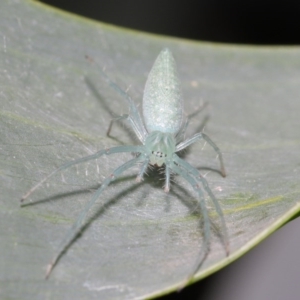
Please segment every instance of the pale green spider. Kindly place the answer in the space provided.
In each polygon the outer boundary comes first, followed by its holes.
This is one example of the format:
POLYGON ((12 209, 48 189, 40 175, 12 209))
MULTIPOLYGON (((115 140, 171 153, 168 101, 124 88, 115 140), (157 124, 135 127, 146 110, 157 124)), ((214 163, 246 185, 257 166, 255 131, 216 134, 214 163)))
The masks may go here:
POLYGON ((200 175, 199 171, 187 162, 179 157, 176 153, 184 149, 199 140, 204 139, 217 152, 220 162, 222 176, 226 176, 221 152, 215 143, 204 133, 198 133, 185 141, 181 141, 187 127, 189 119, 183 122, 183 102, 175 62, 170 50, 164 48, 157 58, 149 74, 145 87, 143 99, 143 110, 144 124, 136 106, 130 96, 108 78, 104 72, 101 73, 109 84, 129 102, 129 114, 117 117, 112 121, 128 121, 142 145, 136 146, 119 146, 102 150, 96 153, 64 164, 55 170, 36 185, 23 196, 21 201, 23 201, 30 195, 43 183, 55 174, 74 165, 98 158, 103 155, 127 152, 136 153, 136 156, 114 170, 103 182, 101 186, 93 195, 64 239, 61 246, 49 265, 46 274, 46 279, 66 248, 77 235, 88 212, 105 188, 116 178, 128 169, 139 164, 141 165, 136 181, 141 181, 149 165, 161 167, 165 165, 165 192, 169 192, 171 172, 182 176, 192 187, 199 196, 199 202, 203 217, 204 235, 201 259, 192 273, 189 279, 196 273, 209 252, 210 246, 211 225, 203 193, 199 185, 201 184, 212 200, 221 221, 223 233, 223 240, 226 252, 228 255, 228 242, 227 231, 222 209, 204 177, 200 175))

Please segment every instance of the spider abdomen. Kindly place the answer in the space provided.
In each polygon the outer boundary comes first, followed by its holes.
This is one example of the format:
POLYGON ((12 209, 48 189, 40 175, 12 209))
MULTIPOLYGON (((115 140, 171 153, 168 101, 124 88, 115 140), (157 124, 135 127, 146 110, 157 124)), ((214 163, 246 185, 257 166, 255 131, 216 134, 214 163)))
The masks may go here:
POLYGON ((169 49, 166 48, 161 51, 154 64, 148 76, 144 90, 143 101, 143 113, 146 129, 147 127, 148 132, 157 131, 176 134, 179 130, 181 128, 183 116, 183 103, 179 79, 177 73, 175 61, 172 54, 169 49))

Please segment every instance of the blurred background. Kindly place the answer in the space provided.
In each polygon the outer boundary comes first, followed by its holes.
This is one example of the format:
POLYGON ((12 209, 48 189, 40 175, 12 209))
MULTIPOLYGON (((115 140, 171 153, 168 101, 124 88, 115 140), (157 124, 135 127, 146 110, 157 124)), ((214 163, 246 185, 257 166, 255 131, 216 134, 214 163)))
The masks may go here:
MULTIPOLYGON (((137 1, 87 0, 82 1, 70 0, 44 0, 43 2, 74 13, 116 25, 149 32, 204 41, 241 44, 274 45, 300 45, 300 1, 243 0, 206 0, 190 1, 142 0, 137 1)), ((299 257, 300 249, 300 219, 298 218, 285 226, 243 257, 222 270, 178 293, 174 293, 160 298, 160 300, 198 299, 213 300, 283 300, 294 300, 300 299, 300 285, 299 281, 300 269, 299 257)))
POLYGON ((162 0, 142 1, 124 0, 120 1, 98 0, 86 0, 82 1, 66 0, 45 0, 41 1, 68 11, 112 24, 150 32, 192 39, 218 42, 252 44, 300 44, 300 1, 294 0, 277 1, 273 0, 224 0, 172 1, 162 0))

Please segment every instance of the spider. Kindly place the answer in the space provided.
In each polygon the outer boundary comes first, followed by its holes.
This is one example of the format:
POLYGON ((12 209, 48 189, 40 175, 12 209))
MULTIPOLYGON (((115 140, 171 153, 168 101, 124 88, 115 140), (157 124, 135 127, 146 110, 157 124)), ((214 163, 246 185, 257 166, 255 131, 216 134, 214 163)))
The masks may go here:
POLYGON ((150 72, 146 82, 143 98, 143 121, 136 106, 128 94, 108 78, 106 74, 101 71, 102 75, 109 84, 114 89, 127 100, 129 107, 129 114, 122 115, 113 119, 109 127, 108 133, 114 121, 127 121, 140 141, 142 145, 123 145, 101 150, 94 154, 65 163, 51 173, 34 186, 21 198, 21 203, 27 198, 43 183, 55 174, 77 164, 96 159, 104 155, 128 152, 137 154, 133 158, 116 168, 103 182, 99 189, 95 192, 62 242, 60 247, 48 266, 46 276, 48 278, 53 268, 67 247, 78 234, 88 212, 107 186, 125 171, 134 166, 141 165, 135 181, 141 182, 149 165, 158 167, 165 166, 165 180, 164 191, 169 193, 171 173, 180 175, 190 184, 198 196, 203 219, 203 242, 201 259, 189 278, 193 277, 210 251, 211 226, 208 211, 206 207, 204 195, 200 183, 212 200, 222 225, 224 246, 228 256, 228 241, 226 225, 221 207, 209 186, 205 178, 201 176, 198 170, 176 154, 197 141, 203 139, 213 148, 218 155, 220 162, 222 177, 226 176, 221 152, 217 145, 204 133, 198 133, 188 139, 182 141, 190 119, 183 120, 183 102, 174 58, 170 50, 165 48, 159 54, 150 72))

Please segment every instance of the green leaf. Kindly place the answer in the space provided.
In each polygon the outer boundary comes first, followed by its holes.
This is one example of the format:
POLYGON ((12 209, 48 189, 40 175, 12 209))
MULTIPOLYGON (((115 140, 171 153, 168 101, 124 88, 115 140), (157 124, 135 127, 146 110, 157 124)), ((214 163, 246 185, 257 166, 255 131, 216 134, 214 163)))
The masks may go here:
MULTIPOLYGON (((112 114, 127 113, 126 101, 110 88, 100 75, 99 68, 105 67, 108 75, 125 90, 130 86, 129 93, 137 104, 141 105, 143 87, 153 62, 162 48, 169 47, 173 53, 179 69, 187 114, 195 111, 204 101, 208 101, 210 109, 191 122, 187 135, 198 132, 206 115, 211 115, 204 129, 223 151, 228 177, 222 178, 217 171, 219 167, 215 153, 205 144, 198 143, 185 152, 185 159, 197 167, 206 178, 224 210, 230 241, 230 256, 226 258, 223 246, 217 234, 213 236, 210 254, 195 278, 199 280, 216 271, 242 255, 299 213, 300 178, 299 148, 300 144, 300 100, 300 52, 298 47, 247 47, 202 43, 151 35, 104 25, 58 11, 34 2, 2 0, 0 4, 0 62, 1 132, 0 173, 1 177, 0 218, 0 299, 141 299, 175 290, 184 282, 198 259, 201 247, 201 231, 196 196, 183 179, 176 177, 169 195, 162 191, 163 182, 155 172, 140 185, 135 182, 136 170, 127 174, 108 187, 95 206, 88 219, 81 235, 61 258, 47 282, 44 278, 46 267, 61 241, 94 191, 111 171, 131 156, 126 154, 107 157, 69 169, 45 184, 31 196, 32 203, 21 208, 19 202, 22 195, 43 177, 65 161, 78 158, 110 146, 136 143, 126 128, 119 126, 113 127, 112 138, 105 136, 112 114), (86 60, 86 54, 98 62, 99 66, 86 60)), ((212 221, 217 225, 218 219, 212 204, 207 196, 207 203, 212 221)))

